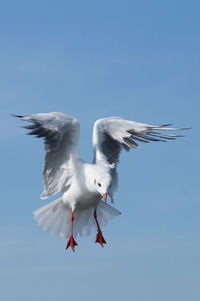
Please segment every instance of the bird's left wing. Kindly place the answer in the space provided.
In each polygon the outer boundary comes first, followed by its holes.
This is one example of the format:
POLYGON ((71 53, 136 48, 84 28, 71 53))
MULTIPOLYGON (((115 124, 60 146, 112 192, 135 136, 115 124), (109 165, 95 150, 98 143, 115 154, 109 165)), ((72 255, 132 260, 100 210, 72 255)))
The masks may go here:
POLYGON ((172 128, 168 127, 172 124, 154 125, 139 123, 133 121, 125 120, 119 117, 110 117, 108 118, 100 119, 95 122, 93 130, 93 141, 94 157, 93 162, 96 163, 110 164, 112 166, 111 171, 113 180, 111 195, 112 198, 112 193, 117 189, 117 177, 116 166, 119 161, 120 150, 124 149, 128 152, 130 148, 138 148, 138 142, 148 143, 152 141, 160 141, 165 142, 168 140, 174 140, 178 137, 181 137, 181 135, 176 135, 167 133, 166 131, 178 131, 183 129, 172 128))
POLYGON ((30 130, 29 135, 36 135, 37 138, 44 137, 44 143, 45 151, 43 175, 44 190, 41 196, 42 200, 57 193, 66 191, 70 186, 72 182, 72 178, 76 165, 79 160, 78 152, 79 130, 80 129, 79 122, 74 118, 62 113, 53 112, 51 113, 43 113, 23 116, 15 115, 20 119, 31 122, 32 124, 24 127, 29 130, 30 130))

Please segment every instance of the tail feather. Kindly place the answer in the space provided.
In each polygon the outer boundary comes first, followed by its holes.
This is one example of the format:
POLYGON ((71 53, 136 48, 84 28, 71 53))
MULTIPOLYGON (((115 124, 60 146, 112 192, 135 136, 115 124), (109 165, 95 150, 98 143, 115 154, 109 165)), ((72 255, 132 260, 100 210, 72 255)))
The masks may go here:
POLYGON ((80 211, 80 216, 79 221, 80 219, 80 223, 76 230, 80 235, 80 236, 84 237, 90 235, 90 233, 96 229, 95 224, 95 222, 93 220, 93 214, 94 208, 90 208, 85 210, 81 212, 80 211))
POLYGON ((70 220, 70 213, 68 209, 67 211, 62 200, 62 198, 60 198, 38 209, 33 212, 35 220, 37 221, 39 226, 43 228, 44 230, 49 232, 54 236, 58 236, 58 234, 61 238, 65 239, 68 237, 69 233, 68 229, 67 224, 70 220))
MULTIPOLYGON (((70 234, 71 209, 67 208, 64 204, 61 197, 60 198, 38 209, 33 212, 35 220, 37 221, 39 226, 43 228, 46 231, 50 232, 51 235, 55 236, 59 236, 63 239, 67 239, 70 234)), ((81 236, 88 236, 92 231, 96 231, 97 229, 96 223, 93 214, 94 208, 90 207, 90 208, 79 210, 81 209, 76 209, 74 213, 74 225, 73 230, 74 238, 78 234, 81 236)), ((119 215, 120 213, 118 210, 107 204, 102 201, 101 200, 96 209, 98 220, 100 227, 104 227, 112 218, 119 215)))
POLYGON ((105 202, 101 201, 98 206, 97 211, 97 215, 100 227, 103 227, 107 225, 108 221, 117 216, 121 214, 121 212, 112 206, 104 203, 105 202))

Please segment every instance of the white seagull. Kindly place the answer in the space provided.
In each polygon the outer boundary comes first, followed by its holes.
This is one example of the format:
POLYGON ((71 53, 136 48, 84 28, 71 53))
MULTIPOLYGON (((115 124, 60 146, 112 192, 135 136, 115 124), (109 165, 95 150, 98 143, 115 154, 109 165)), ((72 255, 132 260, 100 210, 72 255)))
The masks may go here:
POLYGON ((120 150, 124 149, 127 151, 131 148, 138 148, 137 142, 149 143, 151 141, 161 141, 174 140, 182 135, 170 134, 165 131, 174 131, 185 130, 182 128, 169 128, 171 124, 155 125, 146 124, 125 120, 119 117, 111 117, 97 120, 94 125, 93 132, 93 147, 94 153, 93 164, 90 164, 80 159, 78 152, 79 134, 80 126, 78 120, 65 114, 56 112, 50 112, 23 116, 15 115, 17 117, 25 121, 31 122, 32 124, 24 127, 31 131, 28 134, 44 138, 45 155, 44 160, 43 178, 44 188, 41 198, 45 199, 58 193, 63 193, 61 197, 34 211, 34 218, 43 229, 49 232, 53 235, 58 235, 63 239, 67 239, 66 250, 70 245, 73 251, 77 244, 74 238, 78 234, 82 236, 88 236, 93 230, 97 230, 95 242, 103 246, 106 242, 102 234, 101 229, 112 218, 119 215, 119 211, 106 203, 107 195, 109 195, 113 203, 114 193, 117 189, 117 165, 119 161, 120 150))

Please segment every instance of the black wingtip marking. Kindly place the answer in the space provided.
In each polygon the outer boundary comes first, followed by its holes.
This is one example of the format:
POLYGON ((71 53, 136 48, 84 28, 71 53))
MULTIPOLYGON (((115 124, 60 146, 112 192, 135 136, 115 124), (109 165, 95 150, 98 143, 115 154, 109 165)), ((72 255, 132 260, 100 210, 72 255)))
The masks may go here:
MULTIPOLYGON (((159 128, 158 127, 160 128, 163 127, 167 127, 175 125, 173 123, 169 123, 167 124, 162 124, 155 127, 155 128, 159 128)), ((153 128, 154 128, 154 127, 153 126, 153 128)))
POLYGON ((123 140, 125 143, 127 145, 132 148, 136 148, 137 150, 138 146, 138 145, 135 141, 128 137, 124 137, 123 140))
POLYGON ((20 119, 24 117, 25 116, 13 114, 8 114, 13 117, 20 118, 20 119))
POLYGON ((179 130, 191 130, 192 128, 193 127, 190 127, 186 128, 182 128, 179 130))
POLYGON ((30 130, 32 130, 38 127, 34 124, 31 125, 23 126, 23 128, 30 130))

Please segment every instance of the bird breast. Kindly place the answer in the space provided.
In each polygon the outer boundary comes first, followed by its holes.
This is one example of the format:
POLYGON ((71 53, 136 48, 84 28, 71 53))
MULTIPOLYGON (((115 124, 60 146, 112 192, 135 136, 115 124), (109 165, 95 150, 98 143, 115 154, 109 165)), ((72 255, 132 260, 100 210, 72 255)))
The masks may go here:
POLYGON ((73 209, 73 210, 77 208, 79 209, 91 207, 95 207, 101 199, 101 195, 97 192, 91 191, 86 188, 87 187, 79 184, 81 183, 74 182, 69 189, 63 195, 63 201, 66 206, 73 209))

